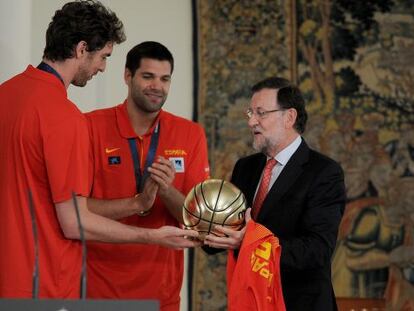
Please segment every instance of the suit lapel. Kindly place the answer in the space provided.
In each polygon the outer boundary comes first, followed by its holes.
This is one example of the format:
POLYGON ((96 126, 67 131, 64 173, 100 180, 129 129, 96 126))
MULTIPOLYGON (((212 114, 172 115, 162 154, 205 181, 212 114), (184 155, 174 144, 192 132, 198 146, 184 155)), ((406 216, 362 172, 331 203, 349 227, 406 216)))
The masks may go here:
POLYGON ((262 153, 260 153, 255 161, 253 161, 257 163, 256 165, 252 165, 252 167, 246 168, 246 169, 251 171, 250 178, 246 181, 248 185, 247 184, 246 190, 247 188, 246 197, 247 201, 250 205, 251 208, 253 205, 254 196, 259 182, 261 177, 262 172, 266 163, 266 156, 262 153))
POLYGON ((303 170, 302 165, 308 161, 309 153, 309 149, 307 145, 303 139, 301 143, 296 152, 292 156, 271 188, 269 192, 264 201, 258 217, 258 221, 264 220, 271 211, 276 208, 278 203, 280 199, 292 186, 297 179, 302 173, 303 170))

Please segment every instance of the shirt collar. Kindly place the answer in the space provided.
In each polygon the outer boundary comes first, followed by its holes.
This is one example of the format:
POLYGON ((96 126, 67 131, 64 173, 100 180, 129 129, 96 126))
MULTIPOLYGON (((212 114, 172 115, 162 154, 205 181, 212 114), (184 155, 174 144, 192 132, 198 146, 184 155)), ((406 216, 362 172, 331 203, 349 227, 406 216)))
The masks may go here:
MULTIPOLYGON (((122 137, 127 139, 132 138, 138 138, 139 136, 135 133, 128 115, 127 106, 127 100, 125 100, 122 104, 118 105, 115 110, 117 123, 119 130, 120 134, 122 137)), ((153 132, 158 121, 162 119, 164 114, 163 110, 160 110, 160 111, 153 123, 151 127, 143 136, 148 136, 152 135, 153 132)))
POLYGON ((37 67, 37 69, 38 69, 51 74, 60 80, 65 87, 65 84, 62 77, 61 76, 53 67, 46 63, 42 61, 37 67))
POLYGON ((31 77, 45 81, 48 83, 53 85, 64 92, 64 96, 67 97, 67 90, 65 86, 56 77, 51 74, 36 68, 29 64, 24 73, 25 74, 31 77))
MULTIPOLYGON (((286 164, 294 153, 295 153, 302 141, 302 139, 300 135, 298 135, 298 137, 284 149, 281 151, 274 157, 277 162, 281 165, 283 166, 286 165, 286 164)), ((270 157, 267 158, 270 159, 270 157)))

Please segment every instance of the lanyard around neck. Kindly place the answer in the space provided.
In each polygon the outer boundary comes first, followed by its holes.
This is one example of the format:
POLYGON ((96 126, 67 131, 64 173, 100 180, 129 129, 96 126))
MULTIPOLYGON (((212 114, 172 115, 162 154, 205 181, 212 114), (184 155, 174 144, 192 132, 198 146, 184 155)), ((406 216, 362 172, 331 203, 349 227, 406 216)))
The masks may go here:
POLYGON ((160 128, 159 121, 155 127, 154 131, 151 136, 150 145, 145 164, 143 171, 141 173, 140 159, 136 144, 136 138, 129 138, 128 140, 132 158, 134 166, 134 173, 136 181, 136 189, 137 193, 141 193, 143 189, 144 183, 148 175, 148 168, 153 162, 155 158, 156 150, 158 145, 160 128))
POLYGON ((57 77, 62 83, 64 86, 64 82, 62 78, 56 70, 49 65, 43 62, 41 62, 37 67, 37 69, 47 72, 57 77))

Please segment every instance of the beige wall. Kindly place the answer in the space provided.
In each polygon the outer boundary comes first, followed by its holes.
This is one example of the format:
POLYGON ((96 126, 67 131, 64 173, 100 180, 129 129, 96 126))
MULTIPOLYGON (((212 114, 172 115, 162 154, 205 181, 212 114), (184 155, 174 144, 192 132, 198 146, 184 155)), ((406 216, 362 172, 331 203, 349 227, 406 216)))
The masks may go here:
MULTIPOLYGON (((192 41, 191 0, 103 0, 102 2, 112 9, 124 23, 127 37, 127 41, 115 47, 113 53, 108 62, 106 72, 95 77, 85 88, 69 87, 69 96, 83 112, 99 108, 112 106, 125 100, 127 89, 123 81, 123 70, 127 51, 138 43, 147 40, 159 41, 168 47, 175 57, 175 66, 170 93, 165 106, 166 110, 191 119, 193 102, 192 93, 193 84, 192 69, 192 41)), ((60 0, 0 0, 0 84, 12 76, 24 70, 29 63, 36 65, 40 62, 45 42, 45 32, 55 10, 68 1, 60 0)), ((181 310, 187 310, 187 298, 186 285, 184 285, 183 298, 181 310)))
MULTIPOLYGON (((124 23, 127 36, 127 41, 115 47, 104 74, 100 74, 84 88, 69 87, 69 97, 85 112, 96 108, 112 106, 124 100, 126 96, 126 87, 123 81, 123 70, 127 51, 138 43, 147 40, 159 41, 168 47, 174 55, 176 65, 169 97, 165 109, 185 117, 192 118, 192 89, 193 85, 192 72, 192 41, 191 6, 191 0, 102 0, 105 4, 113 10, 124 23)), ((12 1, 0 0, 0 82, 3 82, 13 75, 25 69, 28 63, 37 65, 41 59, 45 40, 45 32, 55 10, 61 7, 67 0, 16 0, 12 1)))

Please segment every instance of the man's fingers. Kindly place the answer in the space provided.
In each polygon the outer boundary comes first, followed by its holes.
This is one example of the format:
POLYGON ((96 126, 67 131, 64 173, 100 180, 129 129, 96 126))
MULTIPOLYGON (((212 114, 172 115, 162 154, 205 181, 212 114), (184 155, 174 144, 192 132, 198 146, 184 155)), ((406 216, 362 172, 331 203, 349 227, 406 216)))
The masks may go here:
POLYGON ((198 231, 185 229, 175 228, 179 231, 177 231, 177 236, 179 240, 178 245, 179 248, 181 248, 198 247, 202 245, 202 242, 198 240, 199 235, 198 231))
POLYGON ((192 240, 184 239, 182 242, 182 243, 181 247, 184 248, 194 247, 198 247, 202 245, 202 242, 198 240, 192 240))
POLYGON ((213 234, 208 234, 205 238, 204 243, 209 246, 217 248, 231 249, 235 249, 240 247, 241 242, 245 233, 246 227, 240 230, 236 230, 228 228, 221 226, 215 226, 214 228, 215 232, 219 234, 223 234, 225 236, 217 236, 213 234))
POLYGON ((148 168, 148 170, 151 174, 151 176, 154 180, 160 184, 164 185, 168 185, 169 184, 173 181, 175 174, 173 170, 165 165, 155 164, 152 165, 152 166, 148 168))
POLYGON ((197 231, 178 228, 179 227, 168 226, 164 226, 160 228, 159 227, 158 232, 161 233, 157 241, 160 244, 170 248, 179 249, 187 248, 192 247, 197 247, 203 244, 198 240, 199 234, 197 231))
POLYGON ((227 244, 231 243, 234 239, 227 237, 221 237, 210 234, 206 235, 204 242, 205 241, 206 243, 223 244, 227 244))
POLYGON ((151 171, 149 170, 151 174, 152 175, 150 175, 153 180, 161 187, 164 186, 164 188, 167 184, 164 179, 164 178, 159 176, 155 174, 151 171))
POLYGON ((151 167, 155 170, 159 170, 163 172, 168 175, 174 175, 175 171, 173 164, 168 160, 162 157, 158 157, 157 161, 152 163, 151 167))
POLYGON ((229 238, 225 238, 217 237, 211 235, 207 235, 205 238, 204 243, 206 245, 210 246, 210 247, 226 249, 233 248, 233 242, 232 244, 230 240, 229 242, 229 238))
POLYGON ((241 230, 237 230, 229 228, 223 227, 225 226, 216 225, 215 227, 214 225, 214 230, 225 235, 229 237, 235 237, 235 238, 241 235, 244 235, 245 228, 244 226, 241 230))
POLYGON ((173 163, 169 160, 161 156, 160 157, 159 156, 157 160, 158 162, 158 163, 162 164, 169 168, 171 171, 175 172, 175 169, 173 163))
POLYGON ((170 175, 165 171, 158 167, 153 165, 154 166, 148 167, 148 170, 151 174, 151 176, 158 176, 159 178, 166 179, 170 177, 170 175))
POLYGON ((176 228, 179 230, 178 234, 179 236, 188 237, 198 238, 199 237, 199 233, 197 231, 193 230, 186 229, 182 229, 176 228))

